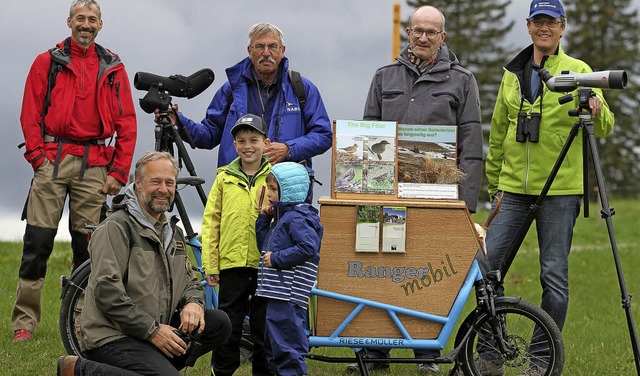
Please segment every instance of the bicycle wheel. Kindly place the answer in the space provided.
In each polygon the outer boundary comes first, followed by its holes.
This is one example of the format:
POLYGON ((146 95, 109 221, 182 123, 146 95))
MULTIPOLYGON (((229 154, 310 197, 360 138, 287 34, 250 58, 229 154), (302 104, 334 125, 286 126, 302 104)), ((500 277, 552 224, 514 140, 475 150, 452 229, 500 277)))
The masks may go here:
POLYGON ((498 327, 505 344, 505 350, 500 350, 491 326, 492 318, 488 312, 480 313, 476 320, 476 324, 462 347, 458 356, 458 365, 466 376, 493 375, 561 375, 564 363, 564 346, 560 331, 550 316, 540 308, 526 301, 497 301, 495 309, 498 327))
POLYGON ((73 272, 63 289, 61 299, 61 303, 59 321, 60 333, 63 344, 68 354, 81 356, 81 352, 78 338, 80 334, 80 319, 84 304, 85 291, 91 270, 90 261, 88 260, 73 272))

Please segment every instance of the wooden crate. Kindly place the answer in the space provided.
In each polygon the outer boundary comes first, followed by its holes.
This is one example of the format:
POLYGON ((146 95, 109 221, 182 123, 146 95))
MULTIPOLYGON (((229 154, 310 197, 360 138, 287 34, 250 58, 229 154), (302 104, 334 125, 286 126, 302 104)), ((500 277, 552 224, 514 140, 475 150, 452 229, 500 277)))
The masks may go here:
MULTIPOLYGON (((476 234, 473 223, 463 201, 351 200, 332 199, 324 197, 319 200, 321 221, 324 228, 318 279, 318 289, 344 294, 432 314, 447 316, 460 289, 478 249, 476 234), (406 253, 360 253, 355 251, 356 233, 356 209, 358 205, 406 207, 406 253), (429 268, 422 279, 415 278, 415 272, 407 272, 407 268, 429 268), (389 271, 395 272, 395 279, 380 276, 389 271)), ((368 307, 364 309, 340 335, 358 337, 403 338, 387 312, 368 307)), ((329 336, 354 308, 354 304, 318 297, 316 336, 329 336)), ((432 339, 437 337, 443 325, 405 316, 398 316, 413 339, 432 339)))

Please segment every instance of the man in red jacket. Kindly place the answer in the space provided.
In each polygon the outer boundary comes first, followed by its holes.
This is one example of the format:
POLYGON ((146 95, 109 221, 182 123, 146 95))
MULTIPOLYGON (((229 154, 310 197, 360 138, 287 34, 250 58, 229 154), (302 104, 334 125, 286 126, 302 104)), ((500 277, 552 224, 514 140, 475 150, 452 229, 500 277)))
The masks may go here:
POLYGON ((35 171, 22 219, 27 220, 21 264, 12 321, 15 342, 29 340, 40 321, 41 313, 40 298, 49 256, 52 250, 65 199, 69 196, 69 221, 72 243, 74 269, 88 259, 86 225, 97 225, 107 194, 116 195, 127 181, 136 141, 137 125, 129 80, 123 64, 118 56, 94 42, 102 26, 100 5, 94 0, 74 0, 71 5, 67 24, 71 31, 71 36, 51 50, 37 56, 27 77, 20 119, 26 146, 25 157, 35 171), (50 67, 57 67, 57 73, 52 77, 50 67))

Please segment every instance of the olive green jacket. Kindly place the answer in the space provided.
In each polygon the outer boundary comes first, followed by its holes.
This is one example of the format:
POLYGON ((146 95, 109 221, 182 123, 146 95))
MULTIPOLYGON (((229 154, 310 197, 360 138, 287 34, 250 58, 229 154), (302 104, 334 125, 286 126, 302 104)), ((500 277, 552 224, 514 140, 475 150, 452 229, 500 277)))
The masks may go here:
POLYGON ((89 247, 91 258, 91 272, 85 296, 84 307, 81 318, 81 333, 80 340, 83 351, 93 349, 127 336, 143 340, 150 340, 158 330, 160 324, 169 324, 173 316, 178 315, 185 303, 194 302, 204 307, 205 295, 204 288, 196 278, 186 252, 184 235, 176 225, 177 217, 170 217, 165 223, 155 223, 163 228, 160 236, 138 202, 132 183, 121 196, 114 198, 111 214, 98 227, 92 235, 89 247))

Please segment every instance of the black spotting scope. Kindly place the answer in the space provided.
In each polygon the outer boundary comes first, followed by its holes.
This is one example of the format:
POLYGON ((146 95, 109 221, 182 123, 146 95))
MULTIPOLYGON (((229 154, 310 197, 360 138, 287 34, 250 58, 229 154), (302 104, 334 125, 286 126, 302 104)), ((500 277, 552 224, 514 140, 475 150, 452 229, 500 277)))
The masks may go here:
POLYGON ((166 77, 144 72, 137 72, 134 77, 134 87, 139 90, 149 91, 154 86, 158 87, 158 91, 164 91, 173 96, 180 97, 185 97, 190 99, 200 94, 214 82, 214 74, 211 69, 205 68, 187 77, 180 75, 173 75, 166 77))

